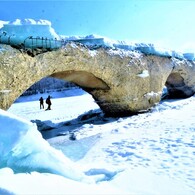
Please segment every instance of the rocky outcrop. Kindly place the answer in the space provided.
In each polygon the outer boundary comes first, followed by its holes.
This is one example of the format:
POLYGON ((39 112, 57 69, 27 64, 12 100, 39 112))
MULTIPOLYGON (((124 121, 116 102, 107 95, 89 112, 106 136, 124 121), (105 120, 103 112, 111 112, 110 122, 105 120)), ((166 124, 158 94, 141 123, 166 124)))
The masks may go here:
POLYGON ((117 116, 128 115, 143 111, 150 108, 160 101, 163 87, 166 84, 168 88, 169 94, 185 94, 185 97, 193 95, 195 90, 195 80, 193 76, 194 70, 194 63, 184 60, 176 60, 175 58, 161 57, 153 55, 146 55, 142 53, 134 51, 126 51, 121 49, 115 50, 107 48, 99 48, 92 50, 79 44, 70 43, 61 49, 40 54, 33 57, 9 46, 1 45, 3 49, 0 53, 0 108, 4 109, 8 109, 15 100, 27 89, 33 84, 46 76, 50 76, 70 81, 76 84, 92 95, 96 102, 105 113, 112 116, 117 116))

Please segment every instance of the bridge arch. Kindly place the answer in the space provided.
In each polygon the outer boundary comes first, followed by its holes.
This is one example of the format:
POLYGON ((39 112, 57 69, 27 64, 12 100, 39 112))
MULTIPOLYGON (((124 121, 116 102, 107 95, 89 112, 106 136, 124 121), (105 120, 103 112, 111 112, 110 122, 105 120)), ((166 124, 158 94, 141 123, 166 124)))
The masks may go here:
MULTIPOLYGON (((32 57, 22 51, 18 50, 6 45, 1 45, 0 60, 0 108, 7 110, 11 105, 22 93, 36 82, 47 76, 58 78, 73 82, 83 88, 86 92, 90 93, 104 113, 111 116, 119 116, 130 115, 147 110, 160 101, 163 87, 165 83, 169 87, 173 78, 177 78, 178 81, 183 81, 186 87, 187 85, 194 94, 195 88, 195 82, 193 74, 195 66, 193 62, 177 60, 169 58, 152 55, 148 55, 134 51, 129 51, 103 48, 91 49, 83 45, 73 43, 69 43, 65 46, 55 51, 50 51, 36 55, 32 57)), ((175 82, 174 86, 178 85, 175 82)))
POLYGON ((126 112, 128 107, 124 101, 120 101, 123 83, 120 79, 120 74, 127 73, 126 69, 121 69, 121 65, 128 64, 129 58, 123 58, 119 55, 116 56, 109 53, 103 49, 98 50, 90 50, 83 46, 68 44, 67 46, 56 51, 47 52, 33 57, 16 49, 4 45, 5 50, 1 56, 0 54, 1 62, 1 69, 0 73, 1 79, 0 100, 0 108, 4 109, 8 109, 15 100, 26 90, 36 82, 47 76, 50 76, 70 81, 76 84, 92 95, 92 96, 104 112, 111 115, 113 114, 126 112))
MULTIPOLYGON (((85 91, 92 95, 92 97, 96 100, 98 99, 94 97, 92 91, 97 90, 109 90, 109 86, 101 79, 96 77, 96 76, 89 72, 83 71, 68 70, 66 71, 56 72, 50 75, 47 75, 47 76, 62 80, 71 82, 72 83, 78 86, 85 91)), ((44 77, 33 80, 32 78, 30 84, 24 86, 28 86, 22 89, 18 90, 18 92, 16 96, 14 96, 13 102, 20 96, 30 87, 34 84, 38 82, 45 77, 44 77)), ((9 91, 5 91, 5 95, 8 96, 9 96, 9 91)), ((12 105, 5 105, 9 107, 12 105)))
POLYGON ((194 79, 195 65, 193 61, 180 61, 176 60, 174 63, 174 67, 170 74, 168 76, 165 85, 167 88, 168 94, 168 98, 174 99, 185 98, 191 97, 195 92, 195 84, 194 79))
POLYGON ((166 83, 165 84, 166 88, 167 86, 168 94, 169 94, 168 97, 172 99, 185 98, 192 96, 194 93, 193 89, 187 85, 186 86, 185 81, 181 74, 177 72, 173 72, 175 73, 171 73, 167 79, 166 83))

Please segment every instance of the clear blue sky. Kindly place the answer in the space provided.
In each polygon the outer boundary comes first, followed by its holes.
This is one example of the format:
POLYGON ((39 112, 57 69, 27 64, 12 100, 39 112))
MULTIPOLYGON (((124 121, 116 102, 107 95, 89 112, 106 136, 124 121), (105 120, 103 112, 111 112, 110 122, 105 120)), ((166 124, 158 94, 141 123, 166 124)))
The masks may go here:
POLYGON ((195 48, 195 0, 84 0, 44 1, 4 1, 0 0, 0 20, 14 20, 17 18, 22 19, 26 18, 41 19, 46 19, 51 21, 54 28, 58 34, 71 35, 83 35, 96 34, 108 37, 109 38, 117 40, 128 40, 132 41, 157 43, 165 47, 179 50, 184 48, 191 47, 195 48))

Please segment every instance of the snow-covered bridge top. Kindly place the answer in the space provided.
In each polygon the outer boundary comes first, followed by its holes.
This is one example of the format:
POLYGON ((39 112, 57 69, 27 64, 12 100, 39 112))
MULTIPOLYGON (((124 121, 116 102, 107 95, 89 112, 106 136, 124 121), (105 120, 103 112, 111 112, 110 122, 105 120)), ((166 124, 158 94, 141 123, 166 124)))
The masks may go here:
POLYGON ((142 53, 154 55, 170 57, 174 57, 180 59, 194 60, 194 53, 183 53, 157 47, 153 44, 139 43, 134 43, 130 42, 120 41, 111 40, 107 38, 95 35, 81 36, 59 36, 51 26, 51 22, 44 20, 39 20, 27 19, 21 20, 17 19, 17 20, 10 22, 0 21, 0 44, 8 44, 17 47, 36 49, 35 48, 55 49, 59 48, 66 44, 66 43, 71 41, 78 42, 85 45, 91 49, 95 49, 99 47, 118 49, 142 52, 142 53))

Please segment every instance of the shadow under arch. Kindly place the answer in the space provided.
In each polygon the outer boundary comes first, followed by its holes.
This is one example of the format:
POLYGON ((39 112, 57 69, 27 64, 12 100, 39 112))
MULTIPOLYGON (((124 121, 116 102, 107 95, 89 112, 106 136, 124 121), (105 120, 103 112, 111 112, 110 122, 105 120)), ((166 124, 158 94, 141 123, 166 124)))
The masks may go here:
POLYGON ((84 71, 79 71, 72 70, 68 71, 64 71, 55 73, 49 76, 54 77, 60 79, 66 80, 67 81, 72 82, 80 87, 84 89, 97 89, 108 90, 109 88, 109 86, 103 81, 99 78, 96 77, 91 73, 84 71))
POLYGON ((190 96, 194 95, 194 90, 189 86, 185 83, 185 80, 179 72, 171 72, 166 81, 165 86, 167 90, 165 95, 164 95, 163 99, 178 99, 192 97, 190 96))

